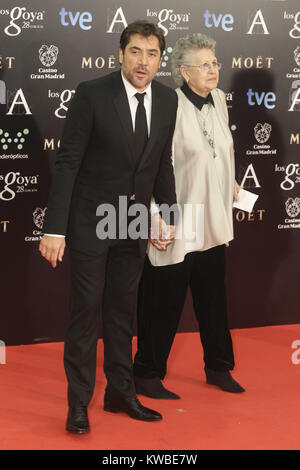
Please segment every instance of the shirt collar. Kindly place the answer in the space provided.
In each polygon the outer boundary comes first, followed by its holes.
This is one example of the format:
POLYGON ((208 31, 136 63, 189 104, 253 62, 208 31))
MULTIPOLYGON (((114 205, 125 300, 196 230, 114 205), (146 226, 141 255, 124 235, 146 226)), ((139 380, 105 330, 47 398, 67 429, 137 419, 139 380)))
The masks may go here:
MULTIPOLYGON (((140 93, 139 92, 124 76, 122 72, 121 73, 122 78, 128 98, 129 99, 130 99, 135 96, 136 93, 140 93)), ((151 83, 149 83, 149 84, 145 90, 143 91, 150 100, 152 95, 151 83)))
POLYGON ((214 101, 212 96, 210 92, 206 98, 205 98, 201 96, 196 93, 185 83, 181 88, 182 91, 189 100, 201 111, 202 108, 204 104, 206 104, 211 103, 214 107, 214 101))

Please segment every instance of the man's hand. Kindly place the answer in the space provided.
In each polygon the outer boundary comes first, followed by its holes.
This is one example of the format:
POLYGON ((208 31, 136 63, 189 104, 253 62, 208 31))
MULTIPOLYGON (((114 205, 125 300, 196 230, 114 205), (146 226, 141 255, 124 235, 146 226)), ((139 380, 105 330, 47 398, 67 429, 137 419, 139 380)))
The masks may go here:
POLYGON ((55 268, 57 264, 57 260, 61 262, 63 257, 65 246, 65 237, 57 237, 46 235, 45 234, 40 242, 39 249, 41 254, 46 260, 50 262, 53 268, 55 268))
POLYGON ((158 213, 152 216, 151 233, 149 239, 153 246, 160 251, 164 251, 168 248, 166 247, 173 242, 175 235, 175 226, 167 225, 166 224, 158 213))

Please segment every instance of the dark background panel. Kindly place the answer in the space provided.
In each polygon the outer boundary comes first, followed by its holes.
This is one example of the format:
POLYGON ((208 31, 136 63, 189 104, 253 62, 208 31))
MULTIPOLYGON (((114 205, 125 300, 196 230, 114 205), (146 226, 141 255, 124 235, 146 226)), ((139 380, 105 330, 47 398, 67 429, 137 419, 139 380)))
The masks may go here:
MULTIPOLYGON (((0 10, 0 214, 1 284, 0 339, 7 344, 21 344, 63 340, 68 304, 68 257, 54 270, 39 255, 38 248, 42 221, 46 207, 52 171, 67 108, 78 83, 118 70, 118 51, 120 34, 126 24, 138 19, 146 18, 159 24, 164 30, 167 46, 157 79, 175 89, 170 64, 172 48, 179 37, 194 32, 201 32, 212 36, 217 41, 216 54, 222 65, 219 86, 226 94, 231 128, 235 143, 237 181, 259 196, 252 214, 234 209, 235 238, 227 250, 227 273, 229 322, 231 329, 281 324, 299 323, 299 257, 300 184, 299 131, 300 102, 295 104, 293 112, 289 110, 300 86, 300 23, 299 2, 295 0, 212 0, 208 2, 168 0, 137 1, 129 0, 118 3, 108 0, 73 0, 45 2, 31 0, 19 3, 9 0, 2 0, 0 10), (269 132, 264 143, 255 131, 258 126, 269 132), (19 98, 10 116, 8 112, 17 94, 19 98), (48 66, 43 65, 48 56, 48 66), (63 17, 62 8, 68 13, 63 17), (40 71, 48 68, 51 72, 40 71)), ((178 331, 196 331, 197 327, 189 293, 178 331)))

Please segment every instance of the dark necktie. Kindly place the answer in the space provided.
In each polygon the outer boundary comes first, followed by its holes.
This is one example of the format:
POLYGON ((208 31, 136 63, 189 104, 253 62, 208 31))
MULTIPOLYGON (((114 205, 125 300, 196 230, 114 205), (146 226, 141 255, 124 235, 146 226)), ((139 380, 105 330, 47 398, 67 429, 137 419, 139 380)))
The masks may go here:
POLYGON ((135 118, 135 130, 134 137, 135 139, 136 161, 138 165, 139 160, 142 155, 146 145, 148 138, 148 132, 146 114, 144 104, 144 97, 146 93, 136 93, 135 96, 138 101, 138 105, 135 118))

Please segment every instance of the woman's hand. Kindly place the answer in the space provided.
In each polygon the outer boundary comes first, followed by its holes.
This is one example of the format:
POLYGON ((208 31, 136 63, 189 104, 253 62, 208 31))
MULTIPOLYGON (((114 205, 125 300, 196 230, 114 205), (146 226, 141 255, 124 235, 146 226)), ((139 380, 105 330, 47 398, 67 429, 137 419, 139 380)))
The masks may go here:
POLYGON ((149 240, 154 247, 160 251, 164 251, 168 248, 166 247, 173 242, 175 235, 175 226, 168 225, 164 222, 159 213, 157 213, 152 216, 151 223, 151 228, 149 240))
POLYGON ((235 179, 234 188, 234 201, 239 201, 239 197, 238 193, 239 193, 241 187, 240 186, 235 179))

